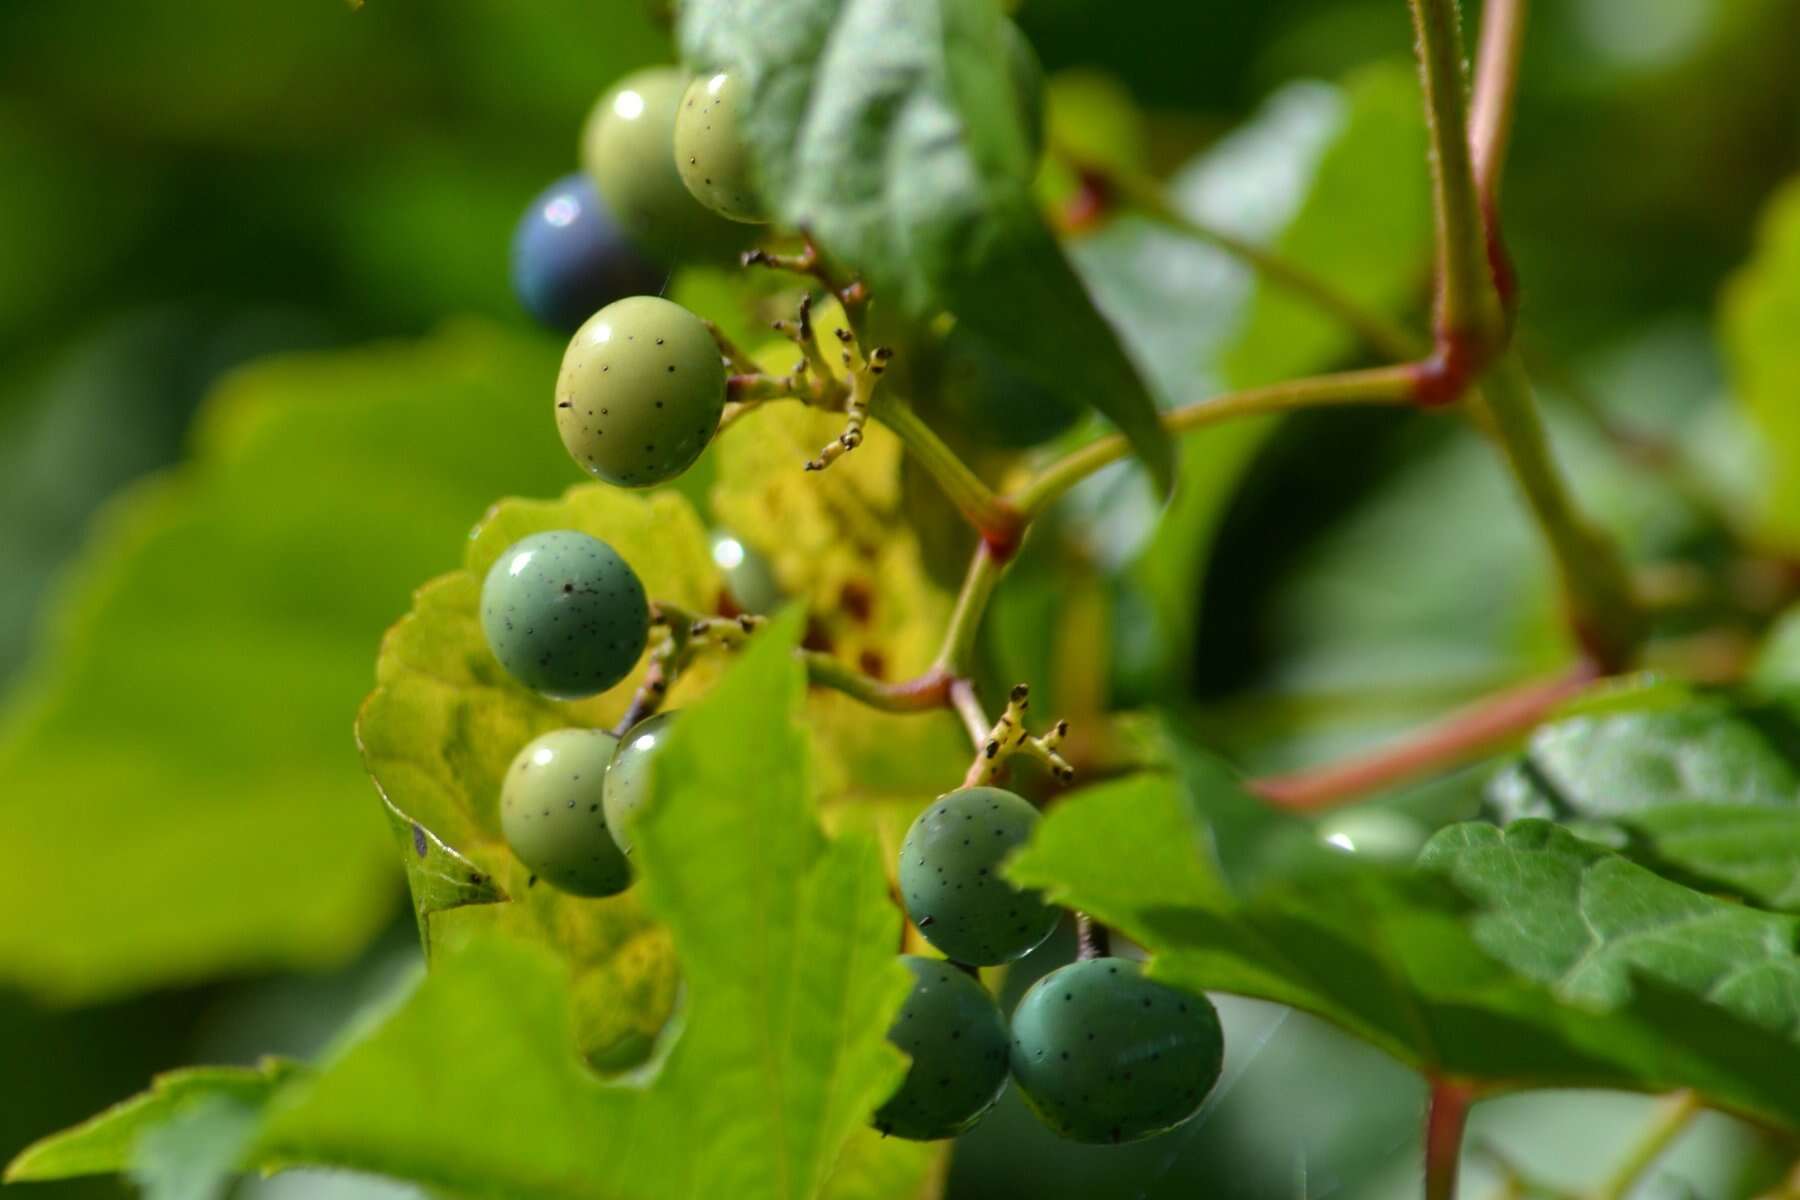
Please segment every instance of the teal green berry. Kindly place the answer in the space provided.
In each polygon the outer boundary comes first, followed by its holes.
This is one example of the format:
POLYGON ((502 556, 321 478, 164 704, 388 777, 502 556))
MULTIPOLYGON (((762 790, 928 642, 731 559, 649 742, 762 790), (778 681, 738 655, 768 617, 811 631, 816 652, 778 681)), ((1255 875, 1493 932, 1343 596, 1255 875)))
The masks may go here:
POLYGON ((901 956, 914 977, 913 988, 888 1031, 888 1039, 912 1059, 901 1086, 875 1114, 873 1124, 882 1134, 923 1141, 953 1137, 973 1127, 998 1100, 1006 1085, 1008 1069, 1008 1035, 1004 1018, 988 993, 975 978, 945 961, 915 956, 901 956))
POLYGON ((501 665, 523 685, 553 698, 570 699, 596 694, 614 686, 630 672, 645 648, 648 635, 648 606, 643 586, 629 564, 604 542, 573 530, 536 533, 509 546, 489 569, 482 588, 481 619, 486 640, 501 665))
POLYGON ((631 872, 625 856, 611 836, 601 800, 605 772, 618 741, 608 732, 570 727, 544 734, 526 745, 513 759, 502 784, 500 815, 504 837, 516 856, 534 875, 558 889, 578 896, 595 897, 617 894, 630 886, 631 872))
POLYGON ((1020 958, 1045 940, 1057 924, 1058 912, 1033 891, 1016 889, 1001 877, 1000 865, 1009 853, 1029 839, 1039 820, 1038 811, 1016 794, 990 786, 959 789, 937 800, 914 821, 901 845, 898 874, 901 892, 908 914, 927 940, 952 959, 968 964, 993 965, 1020 958))
POLYGON ((582 166, 593 180, 612 217, 634 241, 667 263, 726 261, 747 245, 751 235, 745 226, 724 219, 700 204, 688 190, 677 169, 672 148, 676 116, 689 80, 685 72, 670 66, 633 72, 601 97, 588 117, 581 139, 582 166))
POLYGON ((664 742, 677 713, 669 711, 655 714, 641 721, 625 734, 607 770, 603 796, 603 805, 613 837, 627 856, 633 851, 632 822, 649 797, 653 762, 664 742))
POLYGON ((651 295, 618 300, 593 315, 576 332, 567 347, 556 386, 555 419, 564 445, 576 462, 591 474, 619 487, 648 487, 676 478, 696 460, 716 432, 725 402, 726 376, 718 346, 702 321, 680 305, 651 295))
POLYGON ((675 119, 673 141, 674 163, 688 191, 706 208, 732 221, 763 224, 770 218, 756 185, 750 151, 744 135, 741 118, 744 105, 744 86, 737 74, 721 72, 697 78, 687 87, 675 119))
POLYGON ((1050 1129, 1066 1138, 1089 1143, 1126 1143, 1169 1130, 1195 1115, 1220 1074, 1223 1057, 1223 1034, 1216 1011, 1205 997, 1143 978, 1139 963, 1107 956, 1064 966, 1039 979, 1019 1002, 1012 1019, 1011 1072, 1028 1104, 1050 1129))

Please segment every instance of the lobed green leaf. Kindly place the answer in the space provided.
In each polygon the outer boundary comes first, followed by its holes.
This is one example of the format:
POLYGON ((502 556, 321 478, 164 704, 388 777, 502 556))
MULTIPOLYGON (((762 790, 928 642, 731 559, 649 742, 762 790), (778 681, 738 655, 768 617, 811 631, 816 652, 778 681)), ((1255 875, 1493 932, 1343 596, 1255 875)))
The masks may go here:
POLYGON ((1750 910, 1696 893, 1544 823, 1527 821, 1506 832, 1482 825, 1453 826, 1428 846, 1421 870, 1390 867, 1321 848, 1303 823, 1265 810, 1212 761, 1188 752, 1177 779, 1141 777, 1081 794, 1050 814, 1034 843, 1012 866, 1013 876, 1122 929, 1155 953, 1153 973, 1173 983, 1275 1000, 1316 1013, 1422 1071, 1502 1087, 1585 1086, 1654 1091, 1693 1086, 1712 1104, 1788 1128, 1800 1127, 1800 1099, 1790 1084, 1800 1066, 1800 997, 1795 918, 1750 910))
MULTIPOLYGON (((433 971, 392 1012, 315 1070, 281 1075, 275 1088, 251 1094, 261 1116, 240 1165, 262 1169, 314 1165, 384 1174, 467 1195, 606 1200, 729 1196, 751 1200, 830 1196, 837 1200, 900 1200, 921 1193, 935 1150, 871 1139, 865 1123, 905 1066, 884 1034, 910 983, 894 954, 900 926, 872 843, 860 837, 826 841, 812 811, 802 712, 805 673, 794 653, 802 621, 794 611, 757 636, 714 690, 685 709, 658 762, 635 844, 643 908, 666 927, 683 968, 684 1004, 655 1064, 630 1077, 602 1081, 580 1061, 569 965, 539 941, 474 927, 441 946, 433 971)), ((153 1093, 98 1123, 41 1148, 15 1168, 36 1178, 121 1168, 176 1106, 153 1093)), ((196 1098, 247 1086, 231 1072, 187 1076, 196 1098)), ((510 905, 458 909, 436 919, 454 926, 510 905)))

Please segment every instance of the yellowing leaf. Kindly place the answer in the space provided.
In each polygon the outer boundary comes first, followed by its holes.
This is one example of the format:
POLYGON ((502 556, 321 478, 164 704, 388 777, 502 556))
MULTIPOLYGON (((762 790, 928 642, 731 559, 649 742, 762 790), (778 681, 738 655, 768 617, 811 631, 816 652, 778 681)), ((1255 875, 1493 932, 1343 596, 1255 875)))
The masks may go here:
MULTIPOLYGON (((413 611, 389 633, 377 667, 378 686, 365 703, 357 728, 366 763, 389 803, 490 876, 515 903, 462 912, 442 934, 459 942, 494 927, 548 942, 574 968, 581 1044, 597 1063, 616 1068, 643 1059, 675 1003, 675 974, 666 936, 645 917, 632 894, 597 901, 573 898, 535 882, 504 844, 498 825, 498 796, 503 773, 518 749, 540 733, 570 725, 609 727, 621 716, 643 672, 643 664, 611 692, 574 704, 543 699, 512 680, 494 659, 479 628, 480 578, 507 546, 532 532, 573 528, 609 542, 636 569, 651 598, 709 611, 721 588, 702 527, 686 500, 669 493, 638 495, 599 485, 583 485, 556 502, 505 501, 494 508, 469 540, 465 569, 435 580, 417 593, 413 611)), ((670 697, 674 708, 695 692, 707 672, 698 672, 670 697)))

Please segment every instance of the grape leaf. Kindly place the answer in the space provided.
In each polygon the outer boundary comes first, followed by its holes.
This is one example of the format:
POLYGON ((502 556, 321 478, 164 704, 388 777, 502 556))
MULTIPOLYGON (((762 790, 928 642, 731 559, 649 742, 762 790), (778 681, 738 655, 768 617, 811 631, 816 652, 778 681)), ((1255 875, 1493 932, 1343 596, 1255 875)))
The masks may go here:
POLYGON ((6 1167, 5 1182, 43 1181, 125 1170, 131 1163, 140 1136, 165 1125, 195 1106, 223 1101, 246 1107, 259 1107, 306 1068, 287 1060, 268 1059, 254 1067, 198 1067, 173 1071, 157 1077, 149 1090, 112 1107, 81 1124, 27 1147, 6 1167))
MULTIPOLYGON (((567 725, 610 726, 621 716, 642 676, 643 664, 609 693, 569 705, 541 698, 511 679, 491 656, 478 624, 480 579, 508 545, 529 534, 550 529, 576 529, 606 540, 633 566, 650 596, 695 611, 711 611, 721 585, 701 524, 686 501, 668 492, 639 495, 591 483, 571 490, 560 502, 504 501, 491 511, 468 541, 464 569, 436 580, 418 591, 413 611, 390 632, 377 665, 378 686, 365 703, 356 728, 366 764, 389 805, 409 824, 401 850, 408 864, 418 862, 411 824, 440 839, 515 902, 465 916, 456 936, 494 925, 549 942, 572 966, 582 1047, 597 1063, 617 1068, 643 1059, 676 998, 673 962, 666 938, 645 916, 634 893, 602 900, 579 900, 535 882, 505 845, 498 823, 499 784, 514 754, 534 736, 567 725)), ((676 686, 670 704, 679 708, 708 674, 698 670, 676 686)), ((432 925, 421 894, 414 888, 422 926, 432 925)))
MULTIPOLYGON (((1415 307, 1431 247, 1424 133, 1413 72, 1399 63, 1355 72, 1339 87, 1316 83, 1293 84, 1276 93, 1251 120, 1173 175, 1171 200, 1188 215, 1274 249, 1376 313, 1398 318, 1415 307)), ((1354 337, 1333 321, 1217 248, 1130 216, 1075 244, 1075 261, 1103 310, 1128 336, 1129 347, 1172 402, 1189 402, 1232 388, 1265 384, 1327 368, 1356 352, 1354 337)), ((1073 498, 1101 560, 1124 567, 1149 604, 1124 620, 1151 625, 1119 639, 1122 673, 1134 691, 1175 684, 1191 662, 1199 610, 1196 601, 1214 531, 1245 469, 1276 426, 1275 419, 1235 421, 1184 440, 1179 451, 1183 488, 1160 521, 1129 476, 1093 481, 1073 498)))
POLYGON ((1791 334, 1800 313, 1800 185, 1789 185, 1769 205, 1763 219, 1755 257, 1729 284, 1721 306, 1720 333, 1736 394, 1761 435, 1758 440, 1763 452, 1749 467, 1762 473, 1758 516, 1765 536, 1790 549, 1800 547, 1800 410, 1791 401, 1800 378, 1800 353, 1791 334))
POLYGON ((0 978, 58 998, 88 999, 225 972, 341 963, 389 918, 399 878, 389 836, 347 735, 347 721, 368 684, 371 651, 419 581, 451 565, 472 517, 496 495, 537 490, 574 474, 545 417, 549 403, 520 382, 553 378, 556 358, 550 343, 463 324, 423 341, 272 359, 232 376, 200 415, 193 462, 137 488, 110 509, 57 609, 58 619, 42 669, 23 684, 0 729, 0 906, 32 917, 0 924, 0 978))
MULTIPOLYGON (((385 1174, 467 1194, 605 1200, 727 1196, 749 1200, 830 1195, 839 1200, 898 1200, 918 1193, 930 1152, 869 1139, 863 1123, 904 1068, 884 1033, 909 984, 893 955, 900 923, 867 839, 825 840, 811 811, 801 714, 804 674, 792 651, 802 623, 794 611, 757 636, 711 694, 687 708, 666 743, 636 835, 642 904, 668 926, 681 962, 687 996, 665 1058, 643 1076, 609 1084, 587 1073, 573 1049, 570 975, 546 947, 483 930, 440 952, 435 968, 389 1016, 316 1070, 291 1077, 266 1109, 245 1167, 321 1165, 385 1174), (846 1143, 854 1147, 840 1175, 833 1170, 846 1143)), ((62 1174, 120 1168, 147 1121, 100 1146, 51 1143, 35 1152, 40 1163, 63 1162, 62 1174)), ((451 916, 463 922, 486 911, 465 907, 451 916)))
POLYGON ((422 946, 428 959, 431 951, 431 914, 467 905, 504 902, 508 898, 487 874, 445 843, 434 833, 396 808, 384 793, 382 800, 390 826, 400 844, 422 946))
POLYGON ((1800 1128, 1800 1097, 1791 1084, 1800 1066, 1800 973, 1794 917, 1746 909, 1703 896, 1542 822, 1524 822, 1506 834, 1484 825, 1456 825, 1427 847, 1425 872, 1325 850, 1302 821, 1266 810, 1211 759, 1187 750, 1178 778, 1140 777, 1080 794, 1049 814, 1032 846, 1011 865, 1012 876, 1119 927, 1154 953, 1153 973, 1171 982, 1273 1000, 1316 1013, 1425 1072, 1510 1087, 1587 1086, 1649 1091, 1693 1086, 1713 1104, 1788 1128, 1800 1128), (1684 922, 1721 940, 1711 949, 1682 931, 1684 922), (1605 964, 1573 972, 1585 947, 1605 964))
POLYGON ((685 57, 699 69, 730 69, 748 84, 743 126, 765 192, 782 224, 814 234, 826 250, 863 274, 879 297, 919 317, 948 307, 1023 371, 1079 404, 1097 406, 1120 427, 1165 492, 1172 480, 1173 452, 1147 387, 1034 208, 1025 131, 1016 117, 1001 18, 996 6, 943 0, 897 6, 882 0, 695 0, 680 9, 680 34, 685 57))
POLYGON ((1580 716, 1543 726, 1532 735, 1524 759, 1497 776, 1488 788, 1489 803, 1504 821, 1533 816, 1570 824, 1585 837, 1602 842, 1659 873, 1704 890, 1727 892, 1760 906, 1791 911, 1800 906, 1800 771, 1794 763, 1798 733, 1777 713, 1743 707, 1721 699, 1691 699, 1681 707, 1580 716))

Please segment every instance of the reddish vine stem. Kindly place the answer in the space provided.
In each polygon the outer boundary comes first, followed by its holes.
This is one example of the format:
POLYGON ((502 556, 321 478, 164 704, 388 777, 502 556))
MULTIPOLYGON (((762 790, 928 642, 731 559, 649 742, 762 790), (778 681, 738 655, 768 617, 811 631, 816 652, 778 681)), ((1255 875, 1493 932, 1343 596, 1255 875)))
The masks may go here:
POLYGON ((1463 1139, 1469 1109, 1475 1094, 1467 1085, 1435 1078, 1431 1084, 1426 1114, 1424 1138, 1424 1200, 1454 1200, 1463 1139))
POLYGON ((1505 159, 1510 144, 1518 82, 1530 0, 1488 0, 1484 6, 1478 46, 1475 89, 1471 109, 1470 134, 1477 185, 1485 203, 1492 207, 1497 203, 1505 159))
POLYGON ((1314 768, 1252 781, 1251 790, 1277 807, 1300 811, 1323 810, 1462 762, 1530 730, 1552 710, 1579 694, 1600 675, 1592 664, 1585 662, 1568 672, 1495 694, 1416 732, 1365 754, 1314 768))

